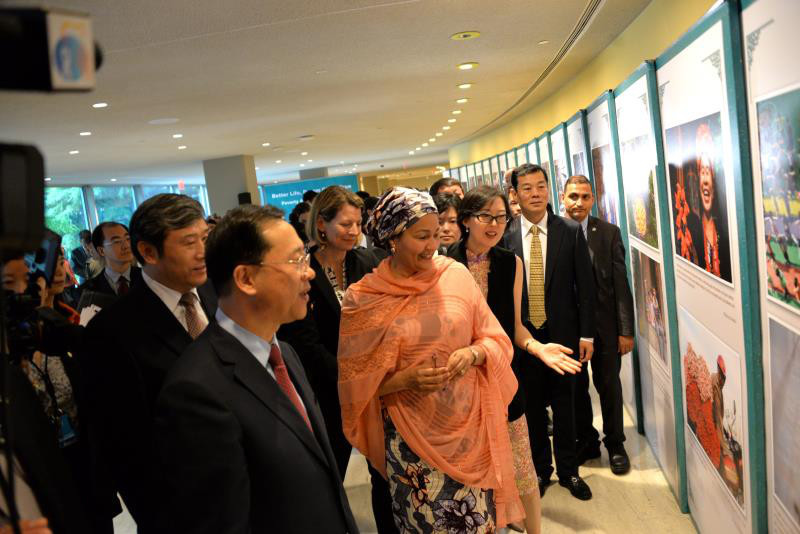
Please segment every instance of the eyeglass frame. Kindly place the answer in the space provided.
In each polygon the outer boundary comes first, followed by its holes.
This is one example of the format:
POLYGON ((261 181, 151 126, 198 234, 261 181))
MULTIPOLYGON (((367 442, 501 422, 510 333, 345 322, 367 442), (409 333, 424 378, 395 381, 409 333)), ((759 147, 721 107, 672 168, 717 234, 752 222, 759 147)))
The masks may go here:
POLYGON ((308 268, 310 267, 311 253, 306 251, 301 257, 294 259, 284 261, 276 262, 268 262, 248 263, 244 265, 261 266, 282 265, 287 264, 294 265, 298 273, 302 273, 304 269, 308 268))
POLYGON ((483 224, 490 225, 494 222, 499 226, 502 225, 507 225, 513 218, 507 213, 495 216, 492 216, 490 213, 482 212, 480 213, 473 214, 473 217, 479 222, 483 224), (490 219, 488 220, 481 220, 482 217, 490 219), (501 218, 504 218, 504 220, 501 224, 501 218))
POLYGON ((124 242, 131 243, 131 239, 129 235, 125 237, 113 239, 109 241, 104 241, 102 245, 103 246, 116 246, 123 243, 124 242))

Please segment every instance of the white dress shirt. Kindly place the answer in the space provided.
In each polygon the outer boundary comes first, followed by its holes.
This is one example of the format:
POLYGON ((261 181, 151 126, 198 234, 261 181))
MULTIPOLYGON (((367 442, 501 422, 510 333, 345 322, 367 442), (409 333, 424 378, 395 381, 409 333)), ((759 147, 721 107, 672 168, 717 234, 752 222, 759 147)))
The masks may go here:
MULTIPOLYGON (((218 325, 237 339, 256 359, 267 371, 272 378, 276 379, 275 373, 273 368, 269 361, 272 346, 276 346, 281 351, 275 334, 269 343, 262 338, 242 327, 224 313, 221 308, 217 308, 215 316, 218 325)), ((306 407, 298 391, 298 398, 304 409, 307 413, 306 407)), ((300 389, 295 386, 295 390, 300 389)))
MULTIPOLYGON (((147 285, 158 297, 188 332, 188 329, 184 307, 180 303, 182 294, 162 284, 149 276, 143 269, 142 276, 144 281, 147 285)), ((204 323, 203 327, 208 326, 208 319, 202 307, 197 290, 195 288, 190 291, 198 298, 195 301, 195 310, 198 316, 204 323)))

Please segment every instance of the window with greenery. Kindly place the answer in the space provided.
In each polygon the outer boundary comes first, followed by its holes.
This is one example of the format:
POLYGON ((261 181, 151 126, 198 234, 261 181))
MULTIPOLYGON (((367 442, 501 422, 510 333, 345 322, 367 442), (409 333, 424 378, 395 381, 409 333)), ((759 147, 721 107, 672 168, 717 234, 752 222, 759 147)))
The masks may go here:
POLYGON ((113 186, 109 187, 91 187, 94 194, 98 222, 113 221, 128 225, 131 217, 136 208, 133 191, 132 187, 122 186, 116 187, 113 186))
POLYGON ((173 188, 169 185, 141 185, 142 199, 145 200, 159 194, 168 193, 173 193, 173 188))
POLYGON ((62 242, 68 258, 71 250, 81 245, 77 234, 84 229, 88 229, 87 219, 81 187, 45 187, 45 223, 48 228, 62 236, 62 242))
POLYGON ((183 191, 176 190, 175 192, 181 194, 187 195, 196 200, 203 206, 204 211, 208 216, 208 207, 205 200, 204 187, 200 185, 186 185, 183 191))

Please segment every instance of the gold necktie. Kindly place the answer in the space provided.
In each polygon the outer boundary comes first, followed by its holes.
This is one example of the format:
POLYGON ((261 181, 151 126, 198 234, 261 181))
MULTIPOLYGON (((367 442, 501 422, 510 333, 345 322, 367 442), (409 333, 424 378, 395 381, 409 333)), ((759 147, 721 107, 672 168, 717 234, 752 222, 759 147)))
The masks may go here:
POLYGON ((197 301, 197 297, 194 293, 190 292, 182 295, 179 302, 184 308, 187 327, 187 331, 192 339, 196 339, 203 331, 208 324, 204 317, 200 316, 196 309, 195 304, 197 301))
POLYGON ((544 296, 544 278, 542 252, 541 242, 539 236, 539 226, 533 225, 530 231, 532 235, 530 253, 528 291, 529 317, 534 327, 539 328, 546 322, 546 316, 544 296))

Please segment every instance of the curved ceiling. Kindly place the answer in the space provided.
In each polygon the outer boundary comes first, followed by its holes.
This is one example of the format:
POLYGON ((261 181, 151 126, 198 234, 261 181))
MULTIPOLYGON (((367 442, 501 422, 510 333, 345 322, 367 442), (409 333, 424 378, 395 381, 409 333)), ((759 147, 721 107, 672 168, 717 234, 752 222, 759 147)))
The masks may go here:
MULTIPOLYGON (((239 154, 254 154, 260 181, 296 176, 299 168, 328 167, 332 173, 348 172, 356 162, 360 171, 408 167, 446 162, 448 148, 491 126, 507 122, 556 89, 611 42, 643 9, 649 0, 604 0, 559 63, 543 80, 539 80, 596 0, 423 0, 228 0, 135 0, 54 0, 48 4, 91 13, 96 37, 106 55, 93 92, 77 94, 0 93, 0 139, 35 144, 45 153, 47 173, 53 184, 118 182, 122 183, 202 181, 202 160, 239 154), (448 36, 463 30, 480 30, 481 38, 458 42, 448 36), (480 63, 476 69, 461 72, 455 66, 468 60, 480 63), (150 124, 154 119, 178 118, 175 124, 150 124), (109 102, 106 109, 91 108, 98 101, 109 102), (466 91, 456 86, 466 81, 474 85, 466 91), (79 136, 80 131, 92 131, 92 136, 79 136)), ((30 5, 16 0, 3 5, 30 5)))

